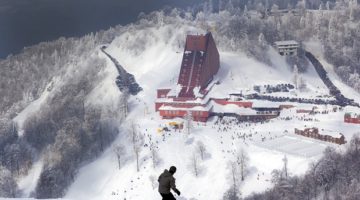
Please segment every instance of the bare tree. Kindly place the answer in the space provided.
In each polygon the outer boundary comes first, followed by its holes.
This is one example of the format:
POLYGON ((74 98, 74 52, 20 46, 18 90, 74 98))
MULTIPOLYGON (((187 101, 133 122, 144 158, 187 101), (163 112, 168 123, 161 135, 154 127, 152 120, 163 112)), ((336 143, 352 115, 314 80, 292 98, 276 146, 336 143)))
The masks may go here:
POLYGON ((155 176, 153 175, 152 174, 149 178, 153 189, 157 189, 156 188, 158 184, 156 180, 157 180, 155 176))
POLYGON ((128 103, 129 93, 128 89, 125 89, 122 94, 121 98, 120 99, 120 109, 122 110, 123 116, 121 117, 126 118, 128 114, 128 103))
POLYGON ((150 146, 151 156, 154 170, 156 168, 160 161, 160 157, 159 157, 157 149, 155 145, 155 144, 152 143, 150 146))
POLYGON ((237 152, 236 157, 236 161, 240 169, 239 168, 241 176, 241 180, 244 181, 245 177, 248 164, 249 156, 248 158, 247 151, 246 153, 243 149, 239 149, 241 150, 237 152))
POLYGON ((204 160, 204 155, 206 152, 206 148, 204 144, 200 141, 198 141, 197 144, 197 148, 199 152, 201 159, 204 160))
POLYGON ((238 170, 238 166, 236 162, 230 161, 228 164, 230 172, 231 186, 225 193, 223 197, 224 200, 239 200, 241 195, 238 189, 238 178, 239 174, 238 170))
POLYGON ((139 162, 139 155, 141 151, 142 147, 142 146, 144 143, 144 139, 143 135, 139 134, 136 127, 135 123, 131 123, 130 130, 131 141, 133 146, 133 150, 136 158, 136 164, 138 173, 140 169, 139 162))
POLYGON ((116 145, 113 150, 115 153, 117 157, 118 162, 118 166, 120 170, 121 168, 121 160, 123 155, 125 155, 126 151, 124 146, 119 144, 120 145, 116 145))
POLYGON ((190 163, 190 167, 192 171, 196 177, 199 175, 200 171, 200 165, 198 156, 194 153, 193 153, 191 157, 190 163))
POLYGON ((294 65, 293 72, 293 82, 295 86, 296 89, 298 89, 299 83, 299 74, 297 65, 294 65))
POLYGON ((238 184, 237 185, 238 181, 238 167, 236 162, 231 162, 229 163, 231 175, 232 185, 233 188, 236 189, 238 184))
POLYGON ((300 76, 299 79, 298 83, 299 81, 298 85, 299 84, 298 88, 299 86, 300 91, 305 91, 307 87, 306 83, 302 76, 300 76))

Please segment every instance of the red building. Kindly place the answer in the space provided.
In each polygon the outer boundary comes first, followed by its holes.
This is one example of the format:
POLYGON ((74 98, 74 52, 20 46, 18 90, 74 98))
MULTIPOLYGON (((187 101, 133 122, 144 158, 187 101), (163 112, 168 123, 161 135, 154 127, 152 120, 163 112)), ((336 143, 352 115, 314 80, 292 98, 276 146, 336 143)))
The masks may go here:
POLYGON ((180 74, 178 78, 178 84, 182 87, 178 97, 190 97, 194 98, 194 87, 200 87, 200 93, 206 93, 205 89, 211 81, 213 77, 218 71, 220 66, 219 53, 217 49, 213 38, 210 32, 205 35, 188 35, 186 39, 185 49, 183 55, 182 63, 181 65, 180 74))
POLYGON ((346 113, 344 116, 344 122, 349 123, 351 123, 360 124, 360 115, 352 113, 346 113))
POLYGON ((340 145, 346 143, 344 135, 340 133, 339 134, 340 137, 332 137, 334 136, 320 134, 318 128, 315 127, 311 128, 306 128, 303 130, 297 129, 296 127, 294 133, 298 135, 300 135, 311 138, 324 141, 329 142, 335 143, 340 145))
POLYGON ((160 116, 170 119, 176 117, 183 117, 188 111, 192 112, 192 116, 195 121, 206 121, 211 110, 211 106, 209 103, 210 99, 206 97, 207 94, 213 85, 212 81, 215 74, 218 72, 220 65, 219 53, 217 49, 211 33, 210 32, 205 35, 187 35, 184 52, 177 84, 176 88, 170 89, 157 89, 157 100, 155 104, 155 109, 160 112, 160 116))
POLYGON ((249 101, 239 101, 227 99, 217 99, 213 98, 212 100, 216 103, 222 105, 232 105, 230 104, 236 105, 240 107, 248 108, 252 108, 253 102, 249 101))
POLYGON ((196 121, 206 122, 210 116, 231 116, 247 120, 268 119, 273 118, 278 116, 280 111, 279 104, 275 107, 268 104, 261 106, 254 106, 253 102, 244 100, 241 95, 235 94, 230 94, 230 98, 223 98, 211 97, 209 93, 217 81, 213 80, 214 75, 218 72, 220 65, 219 53, 217 49, 211 33, 204 35, 187 35, 184 52, 177 84, 172 89, 157 89, 157 99, 155 103, 155 110, 159 112, 160 116, 164 119, 170 119, 178 117, 183 117, 189 112, 191 112, 192 118, 196 121))

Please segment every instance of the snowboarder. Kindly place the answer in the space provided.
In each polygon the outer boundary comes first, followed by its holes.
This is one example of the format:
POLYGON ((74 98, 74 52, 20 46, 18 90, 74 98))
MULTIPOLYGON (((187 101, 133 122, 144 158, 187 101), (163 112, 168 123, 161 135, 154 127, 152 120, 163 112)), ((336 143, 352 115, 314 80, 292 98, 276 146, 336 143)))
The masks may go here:
POLYGON ((170 189, 171 189, 180 196, 180 192, 176 187, 175 183, 175 179, 173 176, 173 175, 176 171, 176 167, 175 166, 171 166, 169 170, 165 169, 163 173, 158 177, 159 186, 158 190, 160 194, 163 198, 163 200, 175 200, 175 198, 171 192, 170 193, 170 189))

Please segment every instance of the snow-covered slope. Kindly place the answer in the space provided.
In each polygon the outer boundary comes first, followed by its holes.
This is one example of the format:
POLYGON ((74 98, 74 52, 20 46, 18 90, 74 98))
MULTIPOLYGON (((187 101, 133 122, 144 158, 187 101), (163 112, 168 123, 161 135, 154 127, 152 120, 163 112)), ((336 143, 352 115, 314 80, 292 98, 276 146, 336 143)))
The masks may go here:
MULTIPOLYGON (((51 109, 53 105, 49 105, 55 95, 57 95, 65 89, 67 84, 75 84, 77 80, 81 80, 85 77, 91 79, 95 86, 84 93, 84 106, 86 107, 91 106, 99 108, 104 119, 110 116, 117 115, 118 123, 122 120, 121 111, 119 111, 119 103, 122 96, 114 80, 117 78, 118 73, 115 67, 100 50, 100 46, 88 51, 93 52, 89 58, 81 58, 75 63, 71 63, 64 67, 64 72, 60 73, 56 76, 52 78, 51 82, 47 86, 40 97, 32 102, 13 119, 17 126, 19 136, 23 137, 23 127, 26 120, 33 118, 38 117, 40 112, 45 112, 49 109, 51 109), (103 66, 95 64, 93 61, 99 62, 103 61, 105 63, 103 66)), ((34 193, 40 174, 42 173, 45 162, 44 162, 47 152, 43 152, 33 157, 37 158, 25 176, 17 178, 19 189, 24 197, 29 197, 33 191, 34 193)))
MULTIPOLYGON (((69 199, 160 199, 157 189, 157 177, 166 168, 172 165, 177 166, 178 170, 175 176, 177 180, 177 185, 182 194, 178 199, 219 200, 231 184, 228 162, 235 159, 234 155, 242 148, 249 154, 248 172, 244 182, 241 182, 240 190, 244 196, 265 190, 271 186, 271 172, 275 169, 281 169, 283 164, 282 157, 287 156, 290 175, 299 175, 304 173, 310 163, 318 158, 327 146, 341 148, 340 146, 294 135, 293 131, 295 127, 300 128, 315 126, 325 132, 342 132, 348 140, 358 126, 343 123, 343 111, 332 112, 332 106, 319 106, 320 109, 329 111, 329 114, 320 114, 314 115, 296 114, 296 107, 285 111, 281 116, 266 123, 253 124, 245 123, 236 123, 230 118, 226 120, 224 124, 218 124, 215 117, 206 123, 195 123, 191 134, 187 135, 182 132, 171 131, 165 134, 158 134, 157 128, 165 126, 170 120, 161 120, 154 110, 154 104, 157 88, 171 87, 176 83, 179 72, 182 56, 182 48, 177 44, 183 42, 188 31, 202 31, 190 26, 184 25, 174 27, 169 25, 161 27, 149 27, 124 33, 110 44, 106 50, 122 64, 127 71, 135 75, 136 79, 144 91, 129 100, 130 112, 126 121, 138 123, 138 131, 145 136, 145 146, 141 152, 140 161, 141 169, 137 173, 136 165, 131 146, 125 134, 120 135, 113 145, 122 144, 127 147, 127 155, 123 160, 123 166, 119 171, 115 154, 110 147, 99 159, 81 168, 78 175, 65 197, 69 199), (207 152, 204 160, 199 159, 200 172, 197 177, 192 173, 191 158, 197 154, 196 145, 197 141, 201 141, 205 144, 207 152), (150 139, 157 144, 159 156, 162 160, 156 168, 152 166, 149 144, 150 139), (135 46, 140 39, 141 47, 135 46)), ((286 83, 292 83, 292 73, 284 58, 280 57, 275 51, 270 49, 268 53, 270 54, 275 67, 271 67, 256 61, 239 52, 220 52, 221 62, 221 68, 217 76, 221 83, 214 88, 211 94, 226 98, 229 93, 250 90, 256 85, 286 83)), ((314 69, 310 67, 308 71, 302 75, 308 87, 308 91, 282 94, 277 95, 283 95, 312 98, 328 94, 328 90, 318 77, 314 69)), ((123 133, 127 132, 127 125, 123 124, 123 133)), ((340 89, 351 90, 343 84, 340 89)), ((303 107, 312 107, 312 105, 299 105, 303 107)))

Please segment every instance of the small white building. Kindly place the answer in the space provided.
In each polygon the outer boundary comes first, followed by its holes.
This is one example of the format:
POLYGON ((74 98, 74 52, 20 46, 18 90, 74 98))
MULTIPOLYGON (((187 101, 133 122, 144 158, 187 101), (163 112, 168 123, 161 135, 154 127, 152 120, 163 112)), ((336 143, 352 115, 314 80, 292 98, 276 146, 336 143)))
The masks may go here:
POLYGON ((277 41, 274 43, 277 50, 278 50, 279 54, 283 56, 292 55, 297 55, 298 49, 300 47, 299 43, 293 40, 288 40, 290 41, 277 41))

